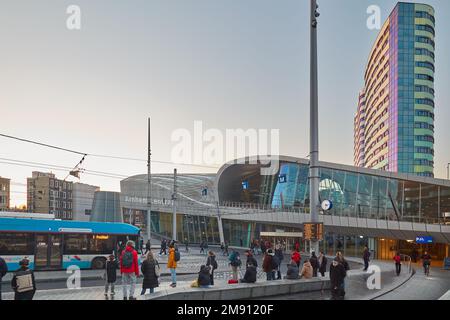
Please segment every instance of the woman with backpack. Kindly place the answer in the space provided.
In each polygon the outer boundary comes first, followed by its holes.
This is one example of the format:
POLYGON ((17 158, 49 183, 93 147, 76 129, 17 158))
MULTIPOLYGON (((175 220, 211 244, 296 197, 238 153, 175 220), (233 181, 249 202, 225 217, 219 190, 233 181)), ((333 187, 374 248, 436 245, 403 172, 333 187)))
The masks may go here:
POLYGON ((214 269, 215 271, 218 267, 217 260, 216 262, 216 257, 213 251, 209 251, 206 265, 207 266, 210 268, 210 285, 214 285, 214 269))
POLYGON ((160 273, 160 269, 158 261, 154 259, 153 252, 149 251, 145 260, 141 266, 141 270, 144 277, 142 287, 141 295, 144 295, 149 288, 150 293, 154 293, 154 289, 160 285, 158 280, 160 273))
POLYGON ((179 256, 179 252, 175 250, 174 244, 170 244, 169 249, 169 255, 168 259, 167 268, 170 269, 171 274, 172 282, 170 286, 174 288, 175 286, 176 288, 176 276, 177 260, 176 258, 177 254, 175 253, 178 253, 178 258, 179 256))
POLYGON ((29 260, 25 258, 19 262, 20 268, 15 272, 11 282, 11 285, 15 293, 14 300, 32 300, 36 291, 36 287, 34 275, 33 271, 28 268, 29 264, 29 260))
POLYGON ((238 281, 238 269, 241 265, 240 255, 237 251, 233 250, 229 257, 230 264, 232 269, 233 277, 231 278, 235 281, 238 281))

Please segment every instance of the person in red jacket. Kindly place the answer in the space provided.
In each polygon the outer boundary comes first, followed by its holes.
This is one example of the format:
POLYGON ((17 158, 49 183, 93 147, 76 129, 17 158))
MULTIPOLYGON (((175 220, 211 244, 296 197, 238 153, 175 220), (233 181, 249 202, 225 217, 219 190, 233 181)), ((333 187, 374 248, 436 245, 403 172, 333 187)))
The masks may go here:
POLYGON ((137 252, 134 248, 136 244, 132 241, 130 239, 127 243, 126 249, 123 251, 120 257, 120 270, 122 275, 123 293, 123 300, 137 300, 134 296, 136 284, 137 277, 139 277, 139 273, 138 256, 137 252), (129 287, 129 292, 127 291, 129 287))
POLYGON ((298 268, 300 265, 301 258, 300 253, 296 250, 294 250, 291 256, 291 260, 293 260, 297 265, 298 268))
POLYGON ((397 252, 393 259, 395 262, 396 272, 397 276, 399 276, 401 272, 401 256, 399 252, 397 252))

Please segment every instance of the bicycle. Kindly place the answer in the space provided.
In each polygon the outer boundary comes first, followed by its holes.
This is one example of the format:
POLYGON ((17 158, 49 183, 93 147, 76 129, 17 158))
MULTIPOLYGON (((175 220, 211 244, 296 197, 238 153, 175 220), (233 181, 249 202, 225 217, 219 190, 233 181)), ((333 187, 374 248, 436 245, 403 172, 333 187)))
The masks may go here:
POLYGON ((428 263, 424 263, 425 276, 426 274, 427 278, 429 276, 430 268, 430 264, 428 263))

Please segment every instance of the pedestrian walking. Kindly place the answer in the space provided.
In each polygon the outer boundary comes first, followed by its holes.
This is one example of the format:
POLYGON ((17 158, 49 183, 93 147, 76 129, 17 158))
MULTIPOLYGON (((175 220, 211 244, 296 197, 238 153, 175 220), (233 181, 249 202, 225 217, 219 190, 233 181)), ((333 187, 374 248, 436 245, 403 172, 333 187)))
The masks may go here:
POLYGON ((203 240, 200 244, 200 254, 204 254, 205 252, 205 243, 203 240))
POLYGON ((310 263, 312 267, 313 271, 313 277, 317 277, 318 275, 319 264, 318 259, 315 252, 313 251, 309 260, 310 263))
POLYGON ((431 265, 431 261, 432 259, 431 255, 429 255, 427 251, 425 251, 421 258, 422 258, 423 262, 424 273, 428 276, 429 274, 429 270, 431 265))
POLYGON ((185 239, 185 251, 188 252, 189 252, 189 243, 187 239, 185 239))
POLYGON ((241 261, 239 252, 238 252, 235 250, 233 250, 231 254, 229 256, 229 263, 232 269, 232 279, 236 281, 238 280, 238 268, 242 265, 242 261, 241 261))
POLYGON ((29 267, 29 261, 26 257, 19 262, 20 268, 15 271, 11 283, 12 288, 14 291, 14 300, 32 300, 36 291, 36 285, 33 271, 29 267))
POLYGON ((396 254, 393 258, 394 262, 395 260, 395 264, 396 272, 397 276, 400 276, 401 270, 401 257, 399 252, 396 252, 396 254))
POLYGON ((144 254, 144 239, 142 238, 140 238, 139 245, 139 251, 142 253, 140 254, 144 254))
POLYGON ((104 294, 106 299, 108 298, 108 292, 110 289, 110 293, 111 299, 113 299, 115 295, 115 285, 117 278, 117 268, 119 267, 114 255, 111 254, 105 264, 105 290, 104 294))
POLYGON ((161 242, 160 249, 160 254, 159 252, 160 257, 164 252, 164 255, 167 255, 167 242, 164 238, 161 242))
POLYGON ((229 246, 228 242, 225 242, 224 249, 224 255, 228 256, 229 254, 228 248, 229 246))
POLYGON ((307 258, 304 263, 302 269, 300 273, 300 278, 311 279, 313 276, 313 268, 309 260, 307 258))
POLYGON ((167 268, 170 269, 172 282, 170 286, 174 288, 175 286, 176 288, 176 273, 177 263, 180 259, 180 253, 175 248, 173 244, 170 244, 169 249, 169 255, 168 259, 167 268))
POLYGON ((335 258, 331 264, 330 267, 330 271, 331 293, 331 299, 334 300, 340 300, 344 299, 345 295, 345 290, 341 289, 343 288, 343 283, 346 276, 346 272, 345 268, 338 258, 335 258))
POLYGON ((243 245, 243 240, 244 239, 240 238, 240 246, 242 249, 243 245))
POLYGON ((120 270, 122 275, 123 295, 123 300, 137 300, 134 296, 137 278, 139 276, 138 255, 135 249, 135 245, 134 241, 128 240, 126 246, 120 258, 120 270))
POLYGON ((0 258, 0 302, 2 299, 2 279, 6 274, 8 272, 8 268, 6 263, 4 259, 1 256, 0 258))
POLYGON ((267 281, 275 280, 275 273, 276 267, 274 263, 273 259, 275 255, 272 249, 268 249, 265 254, 264 256, 263 263, 263 267, 262 265, 263 270, 266 274, 266 277, 267 281))
POLYGON ((221 243, 220 249, 221 248, 222 255, 225 255, 225 248, 224 243, 221 243))
POLYGON ((146 257, 141 266, 141 271, 144 277, 142 286, 141 295, 144 295, 149 288, 151 295, 154 291, 159 285, 160 267, 158 261, 154 257, 153 252, 149 251, 146 257))
POLYGON ((151 244, 150 240, 147 240, 145 247, 145 254, 144 252, 145 256, 150 250, 151 252, 151 244))
POLYGON ((319 255, 318 262, 319 260, 319 272, 320 272, 322 277, 325 277, 325 273, 327 268, 327 259, 322 250, 319 255))
POLYGON ((368 270, 370 257, 370 252, 367 246, 365 246, 363 253, 364 269, 364 271, 366 271, 368 270))
POLYGON ((210 268, 210 285, 214 285, 214 271, 218 268, 218 264, 216 260, 216 257, 213 251, 209 251, 206 265, 207 266, 210 268))

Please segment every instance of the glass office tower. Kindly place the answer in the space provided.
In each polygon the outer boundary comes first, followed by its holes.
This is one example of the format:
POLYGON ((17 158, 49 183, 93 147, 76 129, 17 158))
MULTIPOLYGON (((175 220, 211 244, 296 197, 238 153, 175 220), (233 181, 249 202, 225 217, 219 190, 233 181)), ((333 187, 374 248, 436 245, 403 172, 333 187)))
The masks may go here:
POLYGON ((371 51, 365 73, 365 86, 359 96, 358 107, 354 122, 355 140, 355 165, 369 168, 434 177, 434 117, 435 27, 434 9, 430 5, 409 3, 398 3, 383 26, 371 51))

